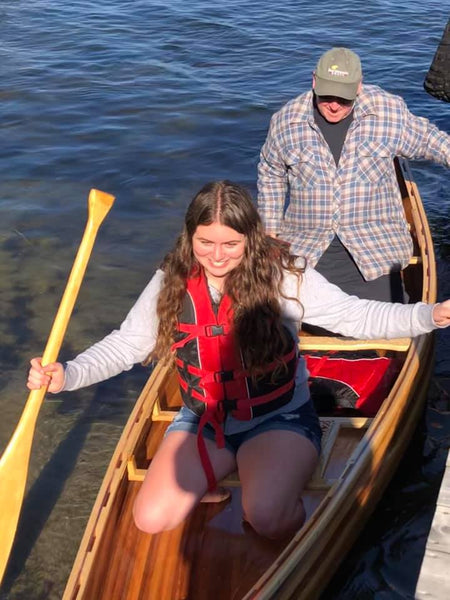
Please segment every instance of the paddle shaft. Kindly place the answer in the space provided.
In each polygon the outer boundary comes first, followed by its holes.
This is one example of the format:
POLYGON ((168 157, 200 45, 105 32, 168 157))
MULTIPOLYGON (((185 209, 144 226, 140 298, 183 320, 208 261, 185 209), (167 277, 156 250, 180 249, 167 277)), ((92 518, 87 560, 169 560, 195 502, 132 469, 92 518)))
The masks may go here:
MULTIPOLYGON (((48 388, 44 386, 38 390, 31 391, 18 424, 0 460, 0 583, 5 571, 16 531, 24 494, 33 437, 39 411, 48 388)), ((99 227, 109 211, 114 201, 114 197, 98 190, 91 190, 88 201, 89 213, 84 233, 56 315, 49 336, 43 355, 42 362, 43 366, 56 360, 67 328, 86 269, 99 227)))

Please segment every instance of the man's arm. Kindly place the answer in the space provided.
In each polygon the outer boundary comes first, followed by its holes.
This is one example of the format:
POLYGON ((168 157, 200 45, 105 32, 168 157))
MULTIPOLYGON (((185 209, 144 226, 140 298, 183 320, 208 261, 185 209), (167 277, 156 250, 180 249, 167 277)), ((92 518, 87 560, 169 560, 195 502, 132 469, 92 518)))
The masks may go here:
POLYGON ((407 106, 403 102, 404 122, 400 153, 407 158, 416 159, 425 159, 450 167, 450 136, 446 133, 440 130, 426 118, 417 116, 413 114, 408 110, 407 106))
POLYGON ((258 166, 258 209, 265 226, 267 233, 274 236, 281 231, 281 227, 283 218, 285 200, 288 189, 287 167, 283 159, 280 145, 280 135, 276 115, 272 118, 268 134, 260 153, 260 160, 258 166))

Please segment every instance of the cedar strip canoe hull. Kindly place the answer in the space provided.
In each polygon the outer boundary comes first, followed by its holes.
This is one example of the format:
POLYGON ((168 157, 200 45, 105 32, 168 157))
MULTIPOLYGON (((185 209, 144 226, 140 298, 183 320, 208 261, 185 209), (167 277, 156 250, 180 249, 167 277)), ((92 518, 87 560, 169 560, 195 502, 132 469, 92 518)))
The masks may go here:
MULTIPOLYGON (((304 500, 308 515, 307 524, 288 541, 276 542, 263 539, 243 523, 239 487, 232 479, 224 483, 231 485, 231 500, 216 504, 201 504, 186 521, 173 531, 152 535, 139 532, 133 523, 132 506, 146 469, 180 400, 176 376, 165 367, 157 366, 143 390, 120 439, 92 512, 64 594, 64 600, 135 600, 153 598, 164 600, 243 600, 258 599, 317 598, 337 569, 370 515, 396 469, 423 409, 432 362, 433 335, 414 338, 406 351, 401 344, 388 351, 403 362, 402 369, 374 420, 323 417, 324 447, 321 469, 305 493, 304 500)), ((415 245, 416 258, 404 273, 405 283, 411 299, 434 302, 436 297, 436 276, 432 241, 418 191, 406 164, 396 162, 399 184, 415 245)))

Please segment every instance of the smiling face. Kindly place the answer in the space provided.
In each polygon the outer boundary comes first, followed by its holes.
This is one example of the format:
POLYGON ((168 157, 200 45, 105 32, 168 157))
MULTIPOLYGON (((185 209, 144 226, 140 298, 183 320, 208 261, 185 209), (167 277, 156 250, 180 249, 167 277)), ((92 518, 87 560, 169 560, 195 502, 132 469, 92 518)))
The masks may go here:
POLYGON ((317 107, 322 116, 330 123, 336 123, 341 121, 350 114, 353 108, 354 102, 353 100, 348 100, 333 96, 316 96, 317 103, 317 107))
POLYGON ((192 237, 192 242, 193 254, 201 266, 203 266, 208 282, 222 292, 226 276, 241 263, 245 252, 246 236, 227 226, 216 221, 208 225, 198 225, 192 237))
MULTIPOLYGON (((317 107, 322 116, 330 123, 337 123, 341 121, 349 115, 353 109, 355 101, 336 96, 320 96, 316 94, 317 107)), ((357 92, 358 95, 361 91, 362 85, 360 81, 357 92)), ((313 90, 316 87, 315 74, 313 77, 313 90)))

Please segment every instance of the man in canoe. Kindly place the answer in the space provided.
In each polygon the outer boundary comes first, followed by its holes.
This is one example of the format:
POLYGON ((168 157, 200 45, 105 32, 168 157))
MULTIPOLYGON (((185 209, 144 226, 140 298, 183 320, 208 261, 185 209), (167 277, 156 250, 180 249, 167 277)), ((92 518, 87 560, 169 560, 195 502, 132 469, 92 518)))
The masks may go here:
POLYGON ((359 56, 347 48, 333 48, 322 55, 313 74, 312 89, 291 100, 272 117, 267 137, 261 150, 258 168, 258 207, 267 232, 289 242, 294 253, 304 256, 310 265, 349 294, 385 301, 405 301, 400 270, 407 266, 412 254, 413 246, 404 213, 393 160, 397 156, 413 159, 427 159, 450 167, 450 137, 428 121, 411 113, 402 98, 388 93, 377 86, 363 83, 359 56))
POLYGON ((348 335, 367 338, 415 336, 450 324, 450 300, 434 305, 419 303, 412 305, 385 303, 348 296, 291 253, 287 244, 267 235, 248 191, 236 184, 225 181, 206 184, 188 206, 183 232, 119 328, 63 366, 59 361, 42 367, 41 358, 32 358, 27 385, 32 390, 48 384, 50 392, 69 391, 102 381, 148 359, 175 362, 184 405, 167 430, 166 435, 150 465, 134 506, 135 525, 149 534, 172 529, 185 519, 207 492, 216 490, 216 482, 238 469, 242 487, 242 501, 245 520, 261 535, 277 539, 299 528, 306 518, 301 495, 318 462, 321 433, 318 419, 310 398, 307 368, 298 351, 298 332, 303 321, 348 335))

